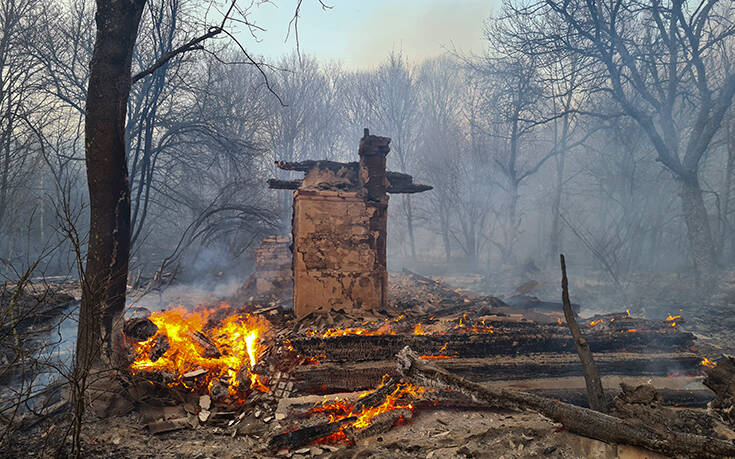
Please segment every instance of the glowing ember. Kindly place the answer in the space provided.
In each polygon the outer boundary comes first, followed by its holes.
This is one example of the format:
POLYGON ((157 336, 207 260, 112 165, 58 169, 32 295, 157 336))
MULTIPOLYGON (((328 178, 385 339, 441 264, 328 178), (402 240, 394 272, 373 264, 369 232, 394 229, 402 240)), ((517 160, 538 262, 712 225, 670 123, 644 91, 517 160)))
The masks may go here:
POLYGON ((677 323, 676 324, 676 320, 680 320, 681 319, 681 315, 679 315, 673 316, 669 314, 667 318, 665 320, 666 322, 670 322, 669 326, 675 327, 677 323))
POLYGON ((705 366, 709 368, 713 368, 716 367, 717 363, 712 361, 705 357, 700 363, 700 365, 705 366))
POLYGON ((561 319, 562 318, 557 318, 557 321, 559 325, 563 325, 563 323, 561 319))
POLYGON ((601 319, 599 320, 591 321, 589 324, 590 327, 593 327, 598 324, 603 322, 603 320, 601 319))
MULTIPOLYGON (((331 422, 336 422, 349 417, 358 417, 355 421, 343 427, 362 429, 369 426, 372 419, 381 414, 398 409, 406 409, 414 412, 414 405, 405 398, 416 398, 425 392, 425 388, 408 383, 400 383, 385 399, 381 404, 373 407, 367 407, 354 411, 355 404, 340 400, 318 403, 311 411, 312 413, 321 412, 325 414, 331 422)), ((346 438, 342 430, 338 432, 320 440, 319 442, 329 442, 336 441, 346 438)), ((386 374, 381 384, 376 390, 382 388, 388 379, 386 374)), ((359 397, 361 398, 373 392, 366 392, 359 397)))
MULTIPOLYGON (((230 394, 235 394, 240 388, 241 383, 238 379, 238 375, 245 366, 250 382, 250 387, 267 393, 268 388, 257 374, 252 372, 264 348, 260 342, 269 329, 268 323, 265 319, 247 314, 233 314, 226 318, 218 325, 205 331, 208 318, 219 309, 199 310, 192 312, 180 307, 175 309, 155 313, 149 318, 158 328, 157 333, 147 340, 133 345, 137 357, 131 365, 133 372, 162 370, 175 375, 175 380, 171 385, 191 389, 184 380, 183 375, 192 370, 203 369, 207 370, 205 381, 207 387, 220 379, 226 380, 230 394), (161 336, 168 337, 169 348, 156 361, 151 360, 151 353, 156 343, 156 339, 161 336), (213 351, 203 348, 209 341, 217 349, 213 351)), ((221 308, 229 306, 222 304, 221 308)))
POLYGON ((420 358, 425 359, 445 359, 452 358, 452 356, 448 356, 443 354, 443 353, 446 349, 449 343, 450 342, 445 342, 441 349, 439 350, 439 354, 437 355, 421 355, 420 358))
POLYGON ((414 328, 414 335, 424 335, 425 333, 422 328, 421 323, 418 323, 414 328))

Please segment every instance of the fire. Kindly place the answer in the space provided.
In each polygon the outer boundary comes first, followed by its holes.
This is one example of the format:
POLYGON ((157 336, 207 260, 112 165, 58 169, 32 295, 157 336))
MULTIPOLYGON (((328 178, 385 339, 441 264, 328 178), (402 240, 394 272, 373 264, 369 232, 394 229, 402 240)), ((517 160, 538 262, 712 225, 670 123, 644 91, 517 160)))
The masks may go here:
POLYGON ((712 361, 705 357, 704 357, 702 361, 701 360, 700 365, 710 368, 713 368, 717 366, 717 363, 712 361))
POLYGON ((425 333, 422 328, 421 323, 418 323, 414 328, 414 335, 424 335, 425 333))
MULTIPOLYGON (((326 332, 322 333, 311 330, 305 332, 307 336, 317 336, 323 338, 352 335, 363 335, 367 336, 388 334, 393 335, 397 333, 393 328, 396 323, 404 319, 405 315, 401 315, 393 319, 387 320, 378 328, 363 328, 359 327, 341 328, 329 328, 326 332)), ((366 321, 363 325, 376 325, 375 322, 366 321)))
POLYGON ((563 325, 563 323, 561 319, 562 318, 557 318, 557 321, 559 325, 563 325))
POLYGON ((679 315, 673 316, 669 314, 667 318, 665 320, 666 322, 670 322, 670 326, 675 327, 676 325, 676 321, 681 319, 681 315, 679 315))
POLYGON ((448 356, 443 354, 443 353, 446 349, 449 343, 450 342, 445 342, 443 346, 440 348, 439 353, 438 355, 421 355, 420 358, 425 359, 445 359, 452 358, 452 356, 448 356))
POLYGON ((590 327, 593 327, 598 324, 603 322, 603 320, 601 319, 593 321, 592 320, 589 324, 590 327))
MULTIPOLYGON (((372 419, 381 414, 398 409, 406 409, 414 412, 414 405, 405 398, 417 398, 425 392, 425 388, 408 383, 399 383, 393 391, 388 395, 382 403, 376 406, 355 410, 355 404, 341 400, 329 402, 322 402, 313 407, 311 412, 322 412, 329 418, 330 422, 336 422, 349 417, 358 417, 355 421, 347 425, 340 431, 321 440, 320 442, 341 440, 345 438, 343 430, 347 428, 363 429, 369 426, 372 419)), ((376 390, 382 388, 388 379, 386 374, 381 384, 376 390)), ((363 398, 372 392, 366 392, 358 398, 363 398)))
POLYGON ((261 343, 269 328, 268 323, 265 319, 248 314, 233 314, 223 320, 219 325, 205 330, 208 319, 217 309, 204 309, 190 312, 182 307, 156 313, 149 318, 158 328, 157 333, 148 340, 134 344, 136 358, 130 366, 133 371, 151 371, 162 370, 174 375, 175 381, 171 384, 190 388, 184 380, 184 374, 190 371, 200 369, 208 370, 204 380, 208 387, 218 380, 227 380, 229 394, 235 394, 241 386, 237 376, 245 366, 251 387, 267 393, 268 388, 257 374, 252 371, 264 349, 261 343), (170 347, 158 358, 151 361, 151 354, 159 338, 166 336, 170 347))

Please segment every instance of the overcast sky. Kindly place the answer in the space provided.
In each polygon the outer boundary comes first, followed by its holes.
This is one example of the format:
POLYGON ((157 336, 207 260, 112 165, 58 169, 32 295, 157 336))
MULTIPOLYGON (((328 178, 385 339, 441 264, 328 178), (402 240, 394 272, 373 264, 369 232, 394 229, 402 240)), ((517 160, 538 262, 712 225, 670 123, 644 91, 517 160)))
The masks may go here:
MULTIPOLYGON (((304 0, 298 25, 301 54, 310 54, 322 60, 340 61, 349 68, 366 69, 376 66, 393 50, 401 51, 410 60, 415 62, 440 54, 445 50, 455 48, 464 52, 478 52, 482 50, 484 20, 491 14, 495 0, 325 0, 326 4, 334 6, 328 10, 322 10, 317 0, 304 0)), ((277 58, 296 49, 293 35, 284 43, 288 26, 296 1, 280 0, 277 5, 263 4, 254 11, 251 19, 268 31, 258 33, 260 43, 255 42, 251 37, 244 37, 243 43, 252 51, 270 58, 277 58)))

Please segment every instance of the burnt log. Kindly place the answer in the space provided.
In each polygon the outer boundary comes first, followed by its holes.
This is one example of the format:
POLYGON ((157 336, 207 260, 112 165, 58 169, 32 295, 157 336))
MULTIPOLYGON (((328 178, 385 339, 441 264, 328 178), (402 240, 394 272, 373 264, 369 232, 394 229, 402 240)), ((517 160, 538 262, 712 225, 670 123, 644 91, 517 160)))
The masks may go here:
POLYGON ((170 344, 167 335, 161 334, 154 339, 153 344, 149 357, 152 362, 156 361, 164 355, 170 348, 170 344))
POLYGON ((703 384, 714 392, 716 396, 716 400, 713 404, 713 408, 717 409, 723 418, 728 421, 731 425, 735 426, 735 387, 735 358, 727 355, 713 366, 707 366, 704 371, 706 375, 703 384))
POLYGON ((410 420, 414 414, 410 410, 401 408, 382 413, 369 420, 370 424, 366 427, 360 429, 352 426, 344 429, 345 437, 352 441, 356 442, 362 439, 384 433, 390 430, 397 422, 410 420))
MULTIPOLYGON (((475 358, 461 359, 457 358, 441 359, 440 365, 449 371, 475 382, 507 381, 577 376, 582 373, 581 363, 574 354, 541 354, 539 355, 499 356, 487 358, 475 358)), ((393 360, 376 361, 336 364, 332 363, 321 363, 317 365, 307 365, 295 367, 291 373, 294 378, 295 388, 302 392, 322 395, 326 394, 371 389, 381 383, 384 374, 388 374, 395 378, 398 374, 393 360)), ((648 376, 668 376, 676 372, 697 372, 700 358, 693 354, 637 354, 622 353, 618 354, 601 354, 597 356, 597 365, 601 375, 648 376)))
POLYGON ((462 378, 421 359, 410 348, 405 348, 398 355, 398 368, 404 378, 418 385, 462 392, 476 400, 485 402, 499 408, 515 410, 533 410, 561 424, 571 432, 606 442, 627 444, 638 446, 669 455, 684 455, 694 457, 722 457, 735 456, 735 442, 681 432, 674 432, 637 422, 617 418, 606 414, 528 393, 504 389, 487 388, 462 378))
POLYGON ((138 342, 147 340, 156 334, 159 328, 148 318, 133 318, 125 321, 123 328, 124 335, 138 342))
POLYGON ((205 358, 217 358, 221 357, 221 353, 216 346, 207 336, 202 333, 198 331, 194 331, 189 333, 190 337, 201 347, 200 355, 205 358))
MULTIPOLYGON (((291 338, 291 344, 297 353, 310 357, 319 356, 319 362, 359 362, 384 359, 386 355, 396 355, 404 346, 409 346, 421 355, 440 355, 463 358, 480 358, 502 355, 525 355, 539 353, 575 353, 575 344, 569 332, 562 327, 537 325, 516 327, 508 324, 503 324, 507 329, 496 329, 496 333, 471 333, 439 335, 347 335, 324 338, 318 337, 291 338)), ((675 352, 689 348, 693 342, 693 335, 668 326, 669 330, 641 330, 633 332, 618 331, 596 332, 590 333, 585 339, 594 353, 630 352, 636 353, 675 352)))
POLYGON ((321 423, 313 426, 305 427, 277 435, 271 438, 269 442, 269 447, 274 450, 278 450, 286 448, 291 449, 300 447, 308 444, 312 442, 331 435, 337 432, 347 425, 352 423, 358 419, 355 417, 350 417, 338 421, 321 423))
POLYGON ((355 404, 353 408, 353 412, 358 413, 370 408, 380 405, 385 402, 387 396, 394 392, 398 385, 397 379, 389 378, 382 386, 365 396, 359 399, 355 404))

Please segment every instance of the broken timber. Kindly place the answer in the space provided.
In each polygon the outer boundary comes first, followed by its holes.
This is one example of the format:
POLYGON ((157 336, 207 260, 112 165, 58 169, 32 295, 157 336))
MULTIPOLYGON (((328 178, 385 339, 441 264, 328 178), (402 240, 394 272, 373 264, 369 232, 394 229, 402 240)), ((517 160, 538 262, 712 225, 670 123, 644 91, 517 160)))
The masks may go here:
MULTIPOLYGON (((441 359, 441 366, 458 375, 477 382, 526 380, 544 378, 574 377, 582 373, 581 363, 574 354, 535 354, 537 355, 495 356, 485 358, 441 359)), ((298 366, 292 370, 295 386, 299 391, 316 394, 322 394, 366 390, 376 387, 381 381, 384 375, 398 376, 393 359, 374 361, 336 364, 332 363, 298 366)), ((693 353, 667 353, 645 354, 616 353, 597 355, 596 359, 600 373, 604 375, 647 376, 652 377, 659 376, 664 377, 682 369, 697 369, 701 358, 693 353)))
MULTIPOLYGON (((532 327, 520 327, 516 330, 505 332, 500 330, 494 333, 438 335, 348 335, 325 338, 319 337, 293 338, 291 343, 298 354, 317 358, 321 362, 360 362, 384 359, 386 355, 396 355, 404 346, 409 346, 421 355, 427 355, 466 358, 480 358, 502 355, 512 355, 541 353, 550 354, 575 353, 575 344, 567 329, 559 326, 540 326, 534 323, 532 327)), ((611 331, 589 333, 586 339, 591 349, 597 353, 622 352, 643 353, 684 351, 693 344, 693 335, 669 326, 669 330, 641 330, 633 332, 611 331)))

